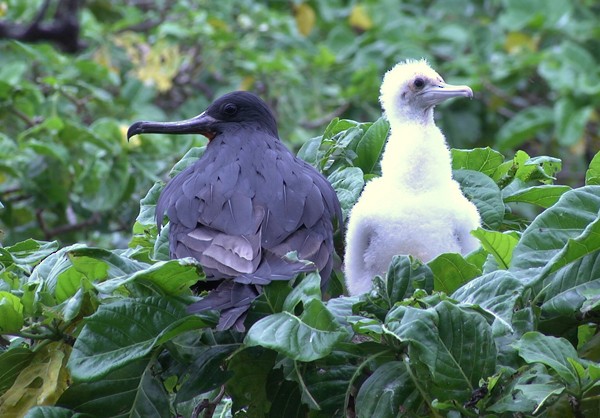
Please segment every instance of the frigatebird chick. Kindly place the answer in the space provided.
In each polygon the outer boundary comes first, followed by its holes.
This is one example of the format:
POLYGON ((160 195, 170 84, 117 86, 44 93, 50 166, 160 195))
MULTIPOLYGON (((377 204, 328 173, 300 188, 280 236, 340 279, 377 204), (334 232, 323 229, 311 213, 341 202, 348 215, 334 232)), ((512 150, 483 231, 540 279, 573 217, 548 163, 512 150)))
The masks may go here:
POLYGON ((478 247, 478 242, 469 232, 480 225, 480 218, 476 207, 464 197, 457 182, 452 179, 451 156, 443 134, 434 122, 433 110, 435 105, 450 98, 462 96, 471 98, 473 94, 469 86, 455 86, 447 84, 424 60, 416 61, 411 60, 399 63, 386 73, 380 91, 380 102, 390 125, 390 132, 381 161, 382 176, 367 183, 358 201, 351 212, 346 238, 345 271, 347 287, 351 296, 371 290, 373 278, 386 272, 393 255, 411 255, 426 263, 442 253, 450 252, 466 254, 478 247))
POLYGON ((274 115, 264 101, 252 93, 239 91, 221 96, 196 118, 175 122, 136 122, 128 129, 128 137, 144 133, 201 134, 210 139, 203 156, 168 182, 159 198, 156 209, 156 220, 160 229, 165 212, 170 221, 169 240, 171 258, 193 257, 198 260, 209 280, 219 281, 219 285, 201 300, 191 305, 188 311, 195 312, 214 309, 222 311, 218 329, 244 329, 243 322, 251 303, 261 293, 261 287, 275 280, 289 280, 299 272, 317 268, 321 276, 322 289, 326 287, 333 266, 333 219, 341 220, 340 204, 333 188, 315 168, 294 156, 280 140, 274 115), (298 259, 311 261, 314 265, 289 260, 285 255, 296 250, 298 259))

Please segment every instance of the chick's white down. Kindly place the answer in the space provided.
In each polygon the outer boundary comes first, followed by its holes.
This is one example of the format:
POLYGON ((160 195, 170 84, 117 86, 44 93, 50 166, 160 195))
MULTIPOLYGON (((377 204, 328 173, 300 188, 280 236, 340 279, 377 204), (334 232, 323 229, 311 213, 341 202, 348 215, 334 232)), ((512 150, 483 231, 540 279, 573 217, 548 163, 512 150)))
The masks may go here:
POLYGON ((381 162, 382 176, 367 183, 358 201, 351 212, 346 238, 345 271, 347 287, 351 296, 370 291, 374 276, 385 274, 393 255, 408 254, 426 262, 445 252, 466 254, 477 248, 479 242, 469 233, 480 225, 480 216, 475 206, 464 197, 457 182, 452 179, 451 156, 444 136, 434 122, 433 111, 435 104, 456 96, 473 97, 470 87, 445 84, 442 79, 425 61, 403 61, 387 72, 382 83, 380 100, 391 129, 381 162))

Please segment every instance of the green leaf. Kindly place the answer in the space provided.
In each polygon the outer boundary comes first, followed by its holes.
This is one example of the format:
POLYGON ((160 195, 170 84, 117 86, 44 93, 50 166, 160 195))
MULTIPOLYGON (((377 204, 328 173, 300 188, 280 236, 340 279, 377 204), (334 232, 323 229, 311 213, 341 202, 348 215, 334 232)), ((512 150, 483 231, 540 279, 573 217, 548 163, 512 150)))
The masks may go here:
POLYGON ((388 308, 392 308, 396 302, 402 301, 403 299, 408 297, 418 288, 429 291, 433 290, 433 284, 434 278, 430 266, 423 264, 421 261, 405 255, 393 256, 385 278, 385 289, 378 289, 379 295, 386 301, 388 308))
POLYGON ((479 228, 471 233, 472 235, 479 239, 483 247, 488 253, 492 254, 501 269, 506 269, 510 266, 513 251, 519 240, 518 234, 514 231, 506 232, 490 231, 479 228))
POLYGON ((560 145, 570 147, 583 140, 585 128, 593 112, 593 106, 577 107, 571 98, 561 98, 555 104, 554 109, 556 125, 555 135, 560 145))
POLYGON ((187 373, 179 378, 183 381, 178 389, 176 397, 176 403, 179 403, 191 400, 200 393, 204 393, 214 389, 222 385, 231 377, 232 373, 222 369, 225 358, 239 347, 239 344, 229 344, 205 347, 189 366, 187 373))
POLYGON ((49 242, 39 241, 31 239, 26 240, 7 247, 0 247, 0 262, 6 266, 11 264, 30 265, 34 265, 58 249, 58 242, 56 241, 49 242))
POLYGON ((304 305, 304 311, 299 318, 288 312, 277 313, 264 318, 255 323, 250 329, 244 341, 247 346, 260 346, 272 349, 281 353, 292 359, 300 361, 312 361, 328 355, 332 350, 334 345, 347 336, 346 331, 338 325, 332 315, 327 310, 321 301, 314 299, 304 305))
POLYGON ((136 221, 145 226, 156 226, 156 218, 155 214, 156 206, 157 202, 163 188, 163 185, 157 181, 147 193, 140 201, 140 210, 139 214, 136 219, 136 221))
POLYGON ((95 417, 113 417, 132 416, 154 418, 162 418, 171 416, 168 397, 163 384, 157 377, 153 369, 154 365, 147 356, 133 360, 129 363, 115 369, 98 381, 90 382, 75 382, 66 390, 57 403, 80 412, 90 414, 95 417))
POLYGON ((171 178, 174 177, 199 159, 204 153, 206 149, 206 145, 201 147, 195 147, 190 149, 182 158, 171 170, 169 174, 171 178))
POLYGON ((510 329, 512 321, 513 314, 516 308, 517 301, 521 298, 524 288, 523 284, 509 272, 504 270, 498 270, 479 277, 467 283, 455 291, 450 297, 464 304, 469 304, 476 305, 490 312, 510 329))
POLYGON ((422 400, 413 377, 409 372, 406 364, 400 361, 392 361, 382 364, 361 386, 355 401, 357 418, 369 418, 373 417, 382 418, 397 418, 399 410, 416 410, 422 400))
POLYGON ((554 114, 552 109, 546 106, 531 106, 518 113, 502 126, 497 135, 496 145, 501 151, 513 149, 517 148, 544 129, 550 127, 554 122, 554 114))
POLYGON ((0 291, 0 334, 11 334, 20 331, 24 324, 23 305, 18 297, 6 291, 0 291))
POLYGON ((29 365, 34 356, 33 352, 27 348, 21 347, 14 347, 0 354, 0 396, 6 392, 10 388, 21 371, 29 365))
POLYGON ((522 338, 513 344, 518 351, 520 356, 528 363, 540 363, 545 365, 555 371, 566 384, 578 384, 578 377, 576 372, 572 367, 568 360, 569 358, 574 359, 578 358, 576 350, 566 339, 547 336, 538 332, 529 332, 520 337, 522 338))
POLYGON ((318 272, 311 272, 303 277, 299 284, 296 284, 292 290, 287 296, 283 304, 282 310, 293 313, 297 305, 301 302, 305 304, 314 299, 321 300, 321 291, 320 287, 321 283, 321 278, 318 272))
POLYGON ((369 127, 358 143, 355 149, 357 157, 354 161, 354 165, 362 170, 364 174, 375 173, 375 169, 382 155, 389 132, 390 128, 389 123, 385 117, 381 117, 369 127))
POLYGON ((428 393, 442 401, 454 399, 463 402, 470 398, 473 390, 479 386, 479 381, 493 374, 496 363, 496 349, 490 326, 482 315, 466 308, 456 306, 447 301, 443 301, 433 308, 417 309, 412 307, 400 306, 389 312, 384 327, 386 333, 397 338, 401 342, 408 343, 409 349, 410 367, 418 369, 424 367, 430 372, 425 376, 420 376, 419 380, 428 385, 428 393))
POLYGON ((427 264, 434 274, 434 290, 438 291, 442 291, 449 294, 465 283, 481 274, 481 270, 474 265, 465 260, 460 254, 452 253, 446 253, 438 256, 427 264))
POLYGON ((332 174, 328 176, 328 180, 331 184, 336 192, 341 206, 344 219, 346 219, 350 211, 358 199, 365 183, 364 180, 363 173, 360 168, 354 167, 346 167, 332 173, 332 174))
MULTIPOLYGON (((595 248, 592 240, 597 228, 597 218, 600 207, 600 186, 588 186, 564 193, 557 203, 537 217, 524 232, 513 252, 513 258, 510 270, 516 275, 523 278, 526 282, 531 283, 542 279, 548 274, 561 266, 568 267, 570 263, 585 253, 586 243, 591 243, 590 249, 595 248), (575 241, 571 245, 567 246, 570 239, 575 241)), ((584 281, 589 281, 594 271, 587 268, 579 273, 560 271, 571 279, 564 281, 556 282, 557 287, 553 286, 552 292, 546 294, 551 295, 573 286, 584 281)), ((591 257, 595 258, 597 254, 592 253, 583 258, 591 257)), ((571 267, 578 268, 575 262, 571 267)))
POLYGON ((183 258, 181 259, 158 262, 144 269, 129 275, 120 276, 94 285, 101 293, 110 294, 119 288, 127 284, 135 282, 143 284, 149 283, 158 287, 167 295, 179 295, 189 293, 189 287, 199 281, 204 279, 204 276, 199 273, 199 265, 196 259, 189 258, 183 258))
POLYGON ((124 299, 109 304, 101 305, 96 313, 86 319, 85 324, 75 343, 68 365, 74 380, 88 382, 96 380, 119 368, 148 355, 153 348, 186 331, 214 325, 215 316, 190 316, 186 311, 186 305, 178 300, 167 297, 152 297, 144 299, 124 299))
POLYGON ((451 149, 452 159, 452 170, 472 170, 480 172, 490 177, 492 177, 494 173, 504 161, 504 156, 500 153, 488 147, 484 148, 477 148, 469 150, 459 149, 451 149))
POLYGON ((564 193, 571 190, 570 186, 562 185, 546 185, 528 187, 524 189, 520 189, 509 194, 504 194, 504 202, 519 202, 528 203, 540 206, 544 208, 547 208, 555 204, 564 193))
POLYGON ((494 229, 500 226, 504 217, 505 207, 502 198, 500 189, 492 179, 484 174, 473 170, 458 170, 453 172, 454 179, 458 182, 464 195, 475 204, 480 214, 483 225, 490 229, 494 229))
POLYGON ((65 408, 58 407, 54 406, 37 406, 30 409, 24 417, 25 418, 91 418, 90 415, 78 413, 65 408))
POLYGON ((268 377, 275 364, 277 354, 274 351, 265 349, 261 347, 251 347, 235 354, 228 363, 227 370, 233 373, 233 378, 226 383, 227 391, 230 394, 233 401, 233 410, 237 411, 248 405, 249 417, 261 418, 268 412, 270 405, 268 398, 268 377))
POLYGON ((590 163, 588 170, 586 171, 585 182, 586 185, 600 185, 600 152, 597 152, 590 163))
POLYGON ((580 314, 585 302, 589 300, 590 294, 600 295, 600 279, 596 279, 570 288, 560 293, 545 301, 542 305, 542 315, 547 318, 551 318, 558 317, 574 319, 580 314))

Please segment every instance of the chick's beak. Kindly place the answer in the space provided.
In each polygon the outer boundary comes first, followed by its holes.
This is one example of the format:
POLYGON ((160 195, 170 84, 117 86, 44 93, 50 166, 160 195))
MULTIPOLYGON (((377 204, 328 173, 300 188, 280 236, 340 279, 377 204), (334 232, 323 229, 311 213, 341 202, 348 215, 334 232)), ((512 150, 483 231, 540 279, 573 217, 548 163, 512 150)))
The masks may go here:
POLYGON ((212 140, 216 134, 215 127, 217 120, 204 112, 196 117, 182 121, 168 122, 141 121, 133 123, 129 128, 127 134, 128 139, 135 135, 149 133, 184 134, 201 134, 212 140))
POLYGON ((428 86, 422 91, 421 96, 423 100, 427 105, 432 106, 454 97, 464 97, 473 98, 473 92, 471 88, 465 85, 453 85, 442 82, 436 82, 436 83, 428 86))

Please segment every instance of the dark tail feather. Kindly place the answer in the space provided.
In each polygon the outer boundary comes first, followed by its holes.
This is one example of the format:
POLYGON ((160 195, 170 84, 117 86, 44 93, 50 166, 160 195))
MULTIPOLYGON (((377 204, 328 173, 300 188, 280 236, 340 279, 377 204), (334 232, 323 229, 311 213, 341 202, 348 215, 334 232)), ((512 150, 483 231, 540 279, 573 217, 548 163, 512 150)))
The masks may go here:
POLYGON ((189 306, 187 310, 191 313, 195 313, 207 310, 221 310, 221 316, 216 329, 220 331, 233 327, 240 332, 244 330, 243 322, 252 302, 259 294, 259 290, 256 286, 252 285, 237 283, 228 280, 221 283, 217 288, 213 290, 201 300, 189 306))

